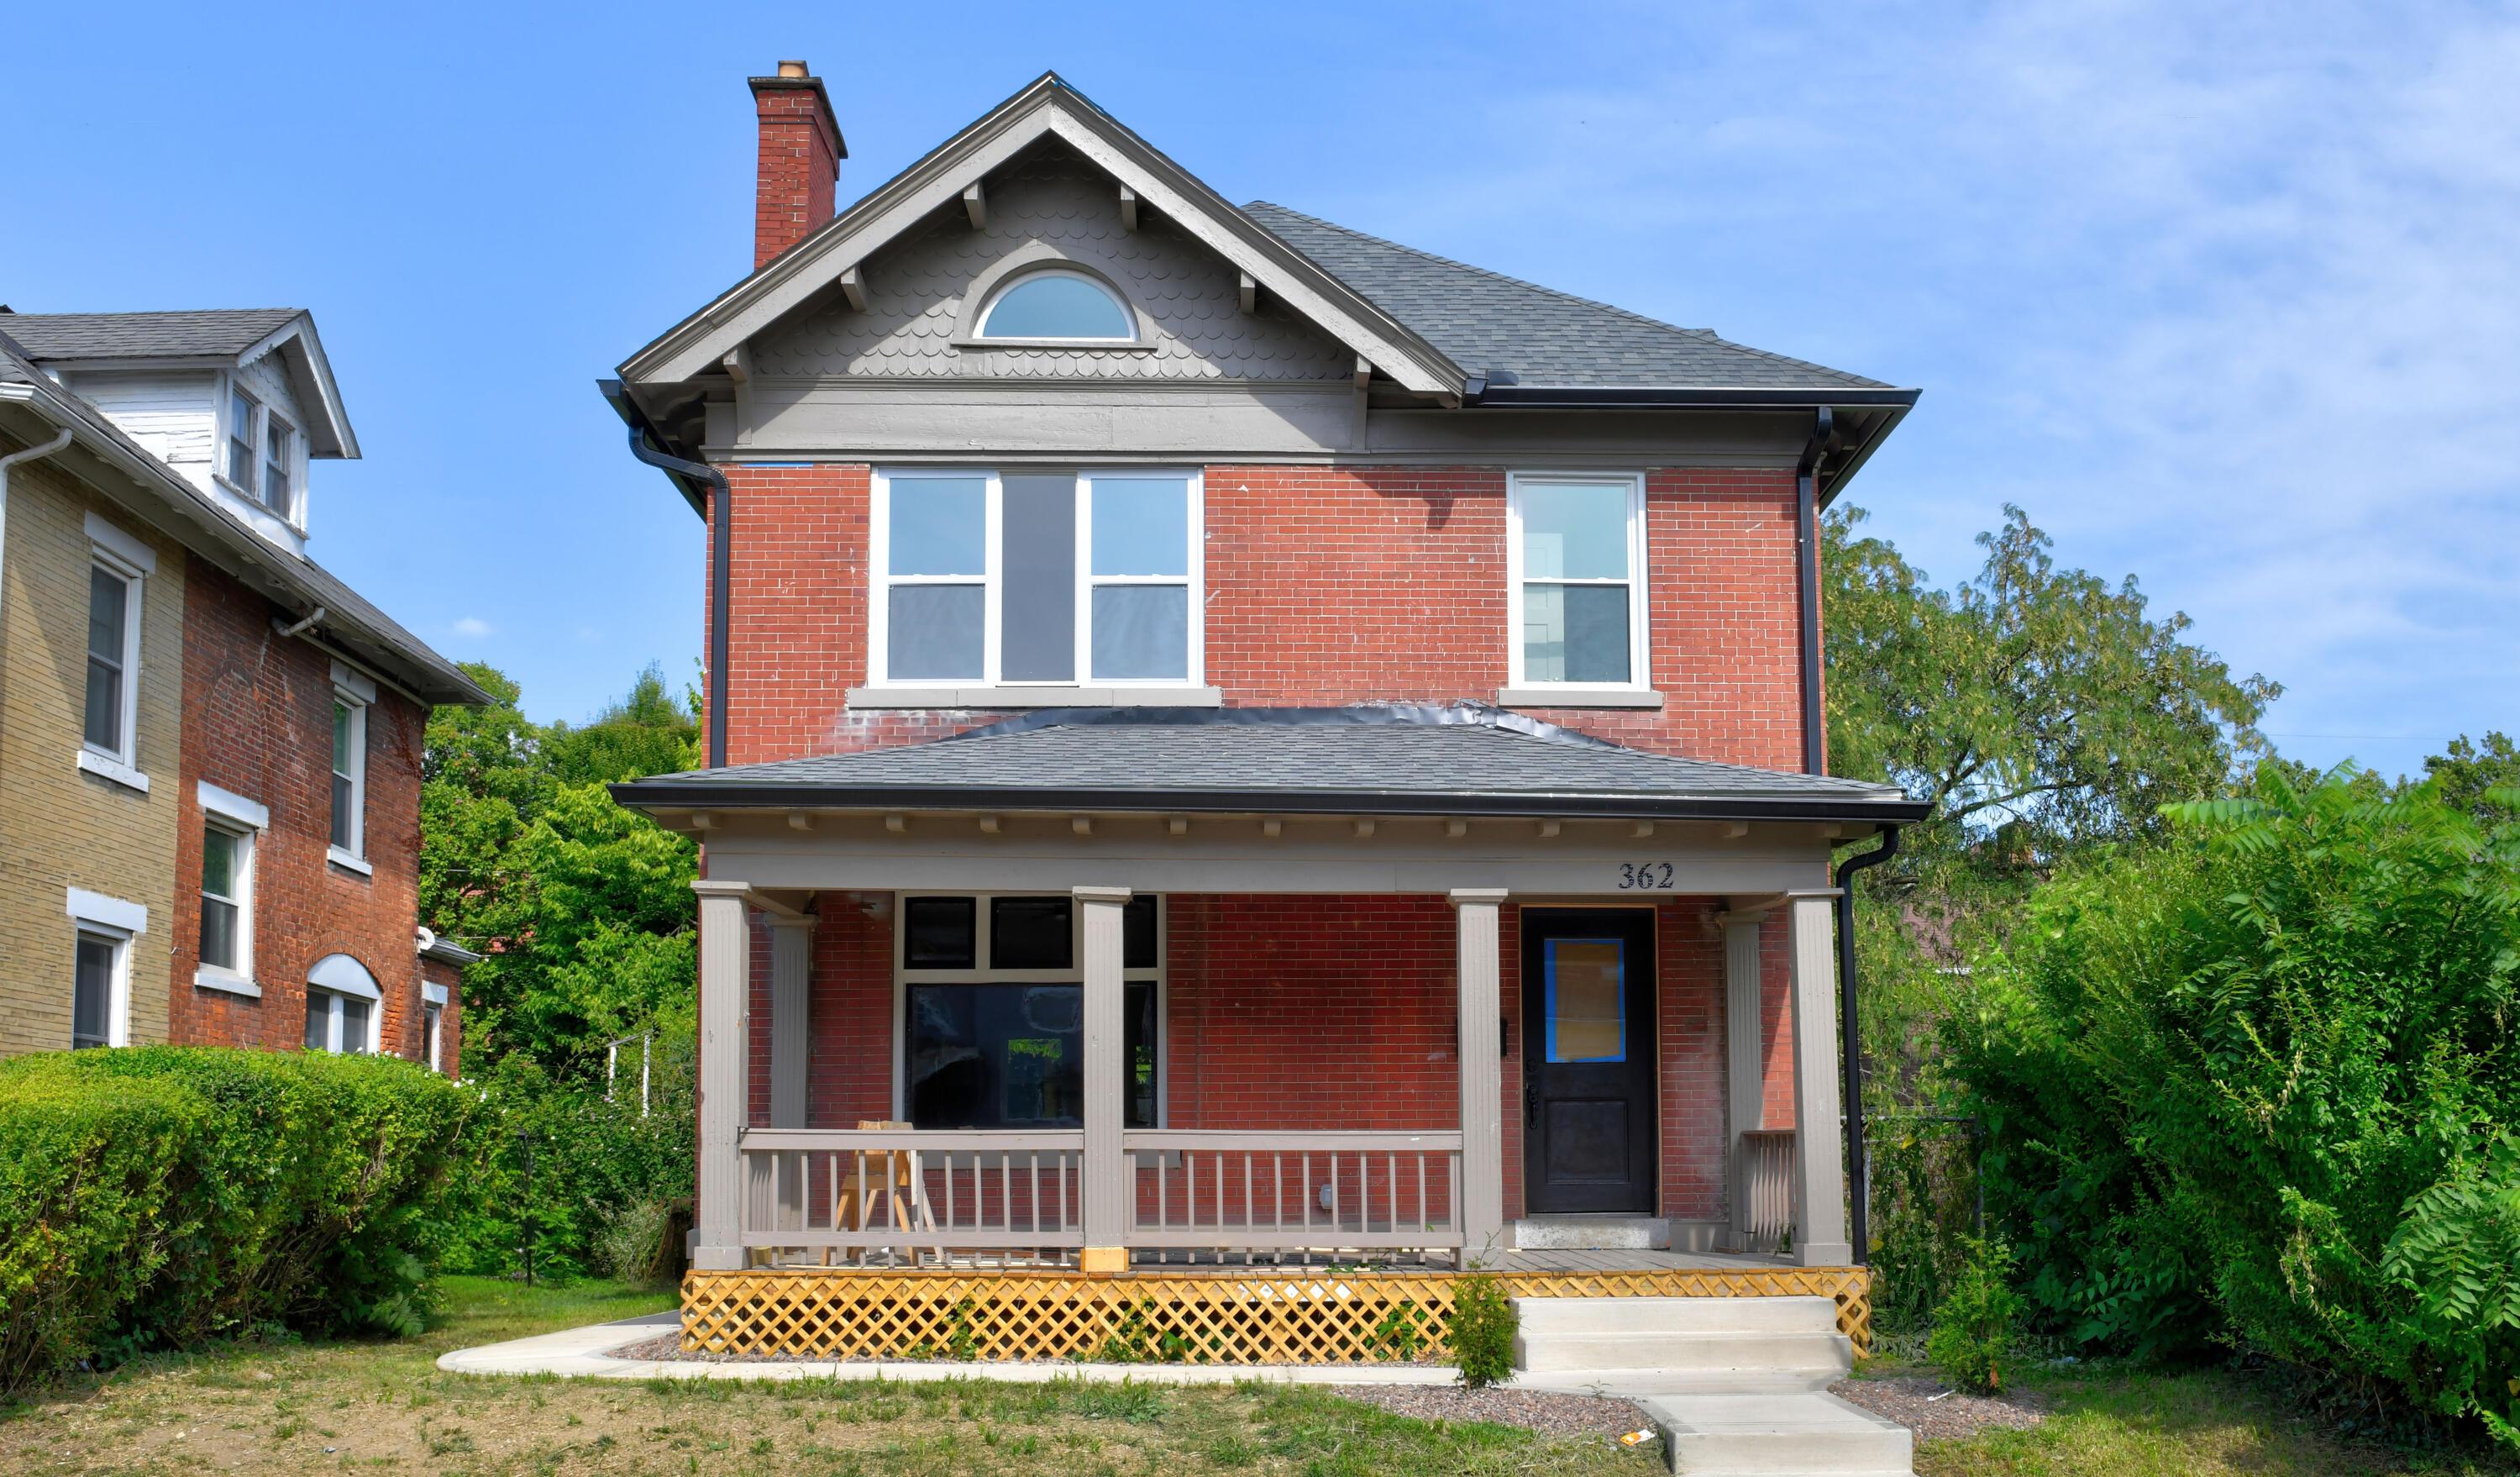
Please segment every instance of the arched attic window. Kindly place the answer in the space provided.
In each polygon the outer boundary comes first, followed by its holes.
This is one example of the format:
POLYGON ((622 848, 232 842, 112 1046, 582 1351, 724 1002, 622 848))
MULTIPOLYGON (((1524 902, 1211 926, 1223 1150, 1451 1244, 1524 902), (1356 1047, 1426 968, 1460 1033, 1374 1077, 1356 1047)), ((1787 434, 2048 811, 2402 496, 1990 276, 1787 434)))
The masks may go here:
POLYGON ((1053 269, 1025 273, 1001 287, 984 306, 977 335, 978 339, 1091 343, 1133 343, 1137 336, 1136 315, 1112 290, 1086 274, 1072 270, 1053 269))

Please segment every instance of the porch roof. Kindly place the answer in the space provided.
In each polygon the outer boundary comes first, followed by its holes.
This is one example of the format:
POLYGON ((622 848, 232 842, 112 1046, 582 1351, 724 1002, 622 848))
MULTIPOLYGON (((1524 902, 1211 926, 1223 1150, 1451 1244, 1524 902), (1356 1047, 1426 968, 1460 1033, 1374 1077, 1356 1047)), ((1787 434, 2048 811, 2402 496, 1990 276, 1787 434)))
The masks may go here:
POLYGON ((638 809, 980 809, 1420 815, 1592 816, 1730 820, 1818 820, 1901 824, 1923 819, 1927 808, 1894 786, 1658 754, 1628 748, 1482 704, 1374 705, 1330 708, 1072 709, 1045 711, 920 744, 653 777, 611 786, 616 800, 638 809))

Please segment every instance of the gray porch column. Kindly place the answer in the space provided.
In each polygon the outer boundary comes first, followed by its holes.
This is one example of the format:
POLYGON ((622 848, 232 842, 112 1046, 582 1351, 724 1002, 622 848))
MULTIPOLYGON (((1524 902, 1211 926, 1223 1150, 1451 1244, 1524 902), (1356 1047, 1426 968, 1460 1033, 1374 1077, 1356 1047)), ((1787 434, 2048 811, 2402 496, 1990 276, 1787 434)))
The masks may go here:
POLYGON ((749 973, 749 935, 746 904, 749 888, 742 882, 702 879, 692 884, 698 895, 699 1072, 697 1180, 693 1266, 699 1270, 740 1270, 746 1261, 742 1243, 743 1186, 738 1144, 746 1114, 749 973))
POLYGON ((1135 1178, 1122 1146, 1129 1063, 1125 1048, 1124 907, 1132 895, 1128 887, 1079 886, 1072 889, 1082 923, 1083 1147, 1080 1195, 1083 1241, 1078 1268, 1093 1275, 1125 1272, 1128 1256, 1125 1237, 1135 1178))
POLYGON ((1457 915, 1459 990, 1458 1024, 1462 1167, 1458 1190, 1466 1257, 1480 1257, 1504 1250, 1501 1052, 1500 1031, 1501 986, 1500 909, 1508 893, 1502 889, 1455 889, 1449 894, 1457 915))
POLYGON ((1831 893, 1792 896, 1789 905, 1795 1108, 1794 1253, 1804 1266, 1847 1266, 1853 1262, 1846 1222, 1834 982, 1831 893))
MULTIPOLYGON (((807 1128, 812 944, 817 918, 809 915, 771 917, 771 1002, 770 1124, 776 1129, 807 1128)), ((780 1155, 777 1197, 781 1230, 802 1229, 804 1223, 806 1155, 780 1155)))
POLYGON ((1745 1250, 1749 1239, 1746 1160, 1743 1136, 1764 1127, 1765 1062, 1760 934, 1764 915, 1727 915, 1723 925, 1726 991, 1729 1181, 1733 1247, 1745 1250))

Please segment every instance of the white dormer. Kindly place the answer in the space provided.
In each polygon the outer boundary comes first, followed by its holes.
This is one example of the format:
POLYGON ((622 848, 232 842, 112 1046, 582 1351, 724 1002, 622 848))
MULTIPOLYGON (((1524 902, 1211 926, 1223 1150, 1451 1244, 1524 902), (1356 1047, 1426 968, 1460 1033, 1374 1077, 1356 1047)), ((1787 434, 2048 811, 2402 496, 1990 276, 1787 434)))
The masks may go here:
POLYGON ((99 407, 127 435, 205 492, 272 543, 302 556, 308 539, 308 467, 312 460, 356 458, 359 452, 310 316, 298 309, 91 314, 0 314, 0 328, 56 379, 99 407))

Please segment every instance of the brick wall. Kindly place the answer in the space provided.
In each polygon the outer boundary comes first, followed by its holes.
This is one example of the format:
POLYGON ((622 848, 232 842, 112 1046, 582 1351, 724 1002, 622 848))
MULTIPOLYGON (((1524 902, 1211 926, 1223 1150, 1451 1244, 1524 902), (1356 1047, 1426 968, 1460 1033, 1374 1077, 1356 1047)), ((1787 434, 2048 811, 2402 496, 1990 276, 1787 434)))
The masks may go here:
MULTIPOLYGON (((1205 471, 1206 678, 1234 704, 1320 705, 1371 700, 1492 700, 1507 682, 1506 470, 1493 468, 1214 467, 1205 471)), ((1667 704, 1660 712, 1544 710, 1535 715, 1639 747, 1772 768, 1800 768, 1792 474, 1787 471, 1658 470, 1647 474, 1649 670, 1667 704)), ((844 693, 866 679, 870 469, 839 464, 793 468, 729 467, 735 527, 728 756, 733 765, 915 741, 1005 716, 997 713, 847 711, 844 693)))
POLYGON ((186 1043, 286 1049, 303 1044, 307 970, 327 954, 345 953, 369 969, 384 995, 380 1040, 386 1051, 410 1057, 420 1052, 422 966, 415 950, 420 776, 425 709, 382 685, 369 716, 364 847, 373 876, 329 862, 333 687, 331 657, 303 641, 280 638, 269 603, 206 561, 188 559, 184 683, 185 727, 172 946, 171 1039, 186 1043), (198 985, 202 835, 201 780, 268 807, 271 825, 255 839, 252 973, 263 994, 254 1000, 198 985))
MULTIPOLYGON (((0 1055, 70 1047, 76 926, 67 912, 68 890, 74 886, 146 908, 148 928, 129 943, 128 1041, 136 1045, 163 1041, 167 1024, 167 948, 179 817, 178 784, 186 563, 183 550, 46 460, 21 465, 9 473, 5 558, 0 590, 0 1055), (136 765, 152 782, 146 793, 76 768, 83 725, 92 546, 85 525, 93 513, 152 550, 157 571, 141 582, 136 765)), ((21 450, 23 443, 0 435, 0 455, 21 450)))

